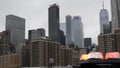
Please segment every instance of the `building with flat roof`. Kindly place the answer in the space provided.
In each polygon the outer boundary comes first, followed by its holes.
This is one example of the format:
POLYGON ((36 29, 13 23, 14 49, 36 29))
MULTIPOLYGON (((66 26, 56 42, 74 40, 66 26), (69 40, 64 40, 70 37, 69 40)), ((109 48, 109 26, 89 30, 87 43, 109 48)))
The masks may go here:
POLYGON ((41 28, 40 29, 34 30, 29 30, 28 33, 28 40, 31 41, 38 40, 42 38, 43 37, 45 37, 45 29, 41 28))
POLYGON ((60 66, 61 65, 60 61, 63 60, 59 57, 62 56, 60 54, 60 50, 59 52, 60 48, 60 44, 56 42, 49 41, 45 40, 35 40, 37 41, 32 41, 30 44, 30 66, 32 67, 47 66, 49 65, 49 61, 52 57, 54 60, 54 61, 53 65, 56 66, 60 66))
POLYGON ((10 32, 9 33, 8 40, 9 38, 10 43, 15 46, 16 46, 20 43, 24 43, 25 41, 25 19, 14 15, 7 15, 6 18, 6 31, 10 32))
POLYGON ((81 48, 84 47, 84 38, 83 25, 81 19, 81 17, 79 16, 74 16, 72 20, 72 33, 73 37, 72 35, 73 38, 72 39, 75 45, 79 45, 77 46, 81 48))
POLYGON ((72 16, 68 15, 66 17, 66 43, 67 45, 71 45, 72 43, 72 16))
POLYGON ((60 30, 59 26, 60 28, 59 21, 59 6, 56 4, 54 4, 50 6, 48 10, 48 19, 49 25, 48 23, 49 29, 48 28, 49 32, 47 33, 49 33, 49 37, 50 37, 52 41, 59 42, 60 42, 60 30))

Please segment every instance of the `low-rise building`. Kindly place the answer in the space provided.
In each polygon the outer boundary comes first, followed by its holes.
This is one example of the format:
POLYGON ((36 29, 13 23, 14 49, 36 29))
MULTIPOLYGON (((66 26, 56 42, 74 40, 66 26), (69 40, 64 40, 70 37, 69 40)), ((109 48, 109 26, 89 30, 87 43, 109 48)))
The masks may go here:
POLYGON ((21 58, 20 54, 9 54, 1 56, 0 57, 0 68, 21 68, 21 58))

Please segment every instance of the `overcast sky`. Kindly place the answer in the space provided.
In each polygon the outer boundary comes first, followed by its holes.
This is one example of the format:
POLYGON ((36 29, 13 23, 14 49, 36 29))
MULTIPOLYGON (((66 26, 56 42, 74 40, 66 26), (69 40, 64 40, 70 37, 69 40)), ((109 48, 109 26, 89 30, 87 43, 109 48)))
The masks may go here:
MULTIPOLYGON (((5 29, 5 16, 9 14, 13 14, 24 18, 26 19, 26 39, 27 37, 28 30, 33 29, 41 28, 45 28, 46 30, 46 35, 48 35, 48 7, 52 4, 57 3, 59 5, 60 9, 60 22, 65 22, 65 16, 69 14, 69 15, 76 16, 81 16, 83 25, 84 25, 84 37, 92 37, 93 41, 93 43, 97 43, 97 37, 100 31, 99 30, 100 26, 99 25, 99 12, 102 8, 102 0, 0 0, 0 31, 6 30, 5 29)), ((105 7, 109 12, 109 16, 110 16, 109 18, 111 19, 111 15, 110 2, 109 0, 104 0, 105 6, 105 7)))

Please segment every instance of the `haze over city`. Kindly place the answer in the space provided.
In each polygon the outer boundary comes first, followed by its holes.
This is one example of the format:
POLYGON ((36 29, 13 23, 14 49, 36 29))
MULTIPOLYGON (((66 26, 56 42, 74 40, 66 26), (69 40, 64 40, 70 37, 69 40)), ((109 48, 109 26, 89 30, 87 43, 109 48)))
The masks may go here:
MULTIPOLYGON (((92 37, 93 41, 93 43, 96 43, 97 45, 97 37, 100 32, 99 27, 100 29, 99 20, 99 13, 102 8, 102 0, 44 0, 46 1, 40 0, 18 0, 20 1, 16 0, 0 0, 0 31, 6 30, 5 29, 5 16, 9 14, 13 14, 24 18, 26 19, 26 37, 27 39, 28 30, 32 29, 41 28, 45 28, 47 36, 48 36, 48 7, 54 3, 57 3, 59 5, 60 9, 60 23, 65 23, 65 16, 69 14, 69 15, 76 16, 81 16, 83 25, 84 25, 84 37, 92 37)), ((111 17, 110 12, 111 14, 110 5, 110 1, 108 0, 104 0, 104 5, 106 10, 107 9, 109 13, 109 18, 111 21, 111 17)))

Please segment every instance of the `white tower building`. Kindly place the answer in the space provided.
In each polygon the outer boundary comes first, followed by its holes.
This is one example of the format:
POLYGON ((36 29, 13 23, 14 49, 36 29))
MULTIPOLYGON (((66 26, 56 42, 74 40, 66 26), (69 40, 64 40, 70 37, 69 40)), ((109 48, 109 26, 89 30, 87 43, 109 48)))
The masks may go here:
POLYGON ((110 28, 109 21, 108 11, 105 9, 104 8, 104 1, 103 4, 103 9, 100 10, 100 33, 108 33, 110 28))

